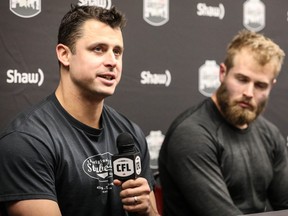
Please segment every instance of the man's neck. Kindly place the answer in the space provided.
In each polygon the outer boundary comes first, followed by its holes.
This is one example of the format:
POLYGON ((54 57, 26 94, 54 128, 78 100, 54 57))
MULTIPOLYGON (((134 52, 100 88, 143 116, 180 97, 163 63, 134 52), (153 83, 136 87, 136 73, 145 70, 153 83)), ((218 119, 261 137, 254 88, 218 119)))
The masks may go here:
POLYGON ((70 92, 64 91, 63 90, 59 85, 55 93, 57 98, 59 102, 66 111, 72 116, 79 121, 88 126, 95 128, 100 128, 100 119, 102 112, 103 108, 104 100, 94 101, 79 95, 75 94, 71 94, 70 92))

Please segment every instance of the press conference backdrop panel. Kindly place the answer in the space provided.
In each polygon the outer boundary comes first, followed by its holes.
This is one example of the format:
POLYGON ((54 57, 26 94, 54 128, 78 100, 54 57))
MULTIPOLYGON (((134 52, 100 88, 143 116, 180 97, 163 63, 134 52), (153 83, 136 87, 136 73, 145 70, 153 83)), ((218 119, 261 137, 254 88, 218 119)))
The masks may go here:
MULTIPOLYGON (((197 1, 193 0, 64 0, 0 0, 0 7, 0 117, 0 129, 4 128, 18 112, 37 102, 55 90, 59 79, 58 64, 55 54, 55 48, 57 41, 57 32, 60 20, 71 4, 88 5, 95 5, 108 8, 114 5, 124 12, 129 20, 123 32, 124 36, 125 50, 123 62, 124 66, 122 80, 114 96, 107 99, 106 103, 112 106, 140 125, 146 135, 151 156, 151 167, 157 171, 157 162, 158 152, 168 127, 173 119, 185 109, 199 102, 212 94, 219 85, 218 74, 219 65, 223 60, 227 44, 238 31, 245 28, 256 32, 260 32, 270 37, 276 42, 288 53, 288 0, 224 0, 220 1, 210 0, 197 1)), ((288 135, 288 87, 287 60, 286 60, 276 86, 272 89, 270 101, 264 115, 278 126, 286 139, 288 135)))

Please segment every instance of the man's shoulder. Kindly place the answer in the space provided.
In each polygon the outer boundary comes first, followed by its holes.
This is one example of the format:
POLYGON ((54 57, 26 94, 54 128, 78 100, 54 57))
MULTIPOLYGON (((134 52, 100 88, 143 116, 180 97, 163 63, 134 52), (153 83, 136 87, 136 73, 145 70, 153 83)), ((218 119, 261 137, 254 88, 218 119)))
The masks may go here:
POLYGON ((108 124, 111 126, 117 127, 125 131, 128 129, 138 132, 142 130, 140 129, 139 125, 130 119, 124 114, 118 111, 110 106, 106 104, 105 103, 103 107, 102 118, 104 124, 110 123, 108 124))
POLYGON ((104 104, 103 109, 103 116, 106 118, 112 118, 116 120, 120 121, 133 122, 129 119, 123 114, 112 107, 106 104, 104 104))
POLYGON ((280 131, 278 127, 272 122, 262 115, 259 115, 257 119, 253 122, 253 128, 261 132, 261 134, 267 135, 276 134, 277 137, 280 133, 280 131))
POLYGON ((35 131, 44 121, 47 125, 48 122, 45 121, 48 115, 52 113, 51 106, 51 102, 52 100, 51 95, 30 106, 18 113, 14 118, 1 133, 1 137, 7 134, 18 131, 19 132, 24 132, 35 131))
POLYGON ((190 126, 188 127, 195 126, 196 126, 200 124, 211 124, 212 120, 213 119, 211 119, 214 114, 216 110, 214 109, 216 108, 211 99, 212 98, 207 98, 196 105, 195 105, 188 108, 175 118, 171 125, 171 128, 175 128, 174 129, 180 125, 184 125, 188 124, 190 126))

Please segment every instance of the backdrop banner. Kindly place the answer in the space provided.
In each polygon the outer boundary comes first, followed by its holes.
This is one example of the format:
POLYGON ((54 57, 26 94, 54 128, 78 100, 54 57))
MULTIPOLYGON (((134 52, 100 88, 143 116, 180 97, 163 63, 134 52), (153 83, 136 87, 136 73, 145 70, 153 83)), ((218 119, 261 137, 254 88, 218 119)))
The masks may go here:
MULTIPOLYGON (((1 101, 0 112, 0 129, 4 128, 20 111, 37 102, 54 91, 58 83, 59 77, 58 64, 55 52, 55 48, 57 41, 57 33, 61 18, 68 10, 71 4, 88 5, 94 5, 109 8, 114 5, 126 14, 128 21, 127 25, 123 32, 125 48, 122 80, 114 96, 106 99, 106 103, 119 111, 135 122, 140 125, 146 135, 151 156, 151 167, 157 171, 157 163, 158 153, 166 132, 173 119, 181 112, 212 94, 219 85, 218 75, 219 71, 219 64, 223 61, 226 47, 232 38, 239 30, 244 29, 262 33, 271 38, 282 47, 288 56, 288 0, 233 0, 205 0, 201 1, 189 0, 174 1, 170 0, 139 0, 135 1, 127 0, 74 0, 67 1, 51 0, 47 1, 37 0, 1 0, 0 5, 0 97, 1 101)), ((276 85, 272 91, 268 106, 265 111, 264 115, 279 127, 284 136, 288 137, 288 84, 287 61, 286 59, 276 85)))

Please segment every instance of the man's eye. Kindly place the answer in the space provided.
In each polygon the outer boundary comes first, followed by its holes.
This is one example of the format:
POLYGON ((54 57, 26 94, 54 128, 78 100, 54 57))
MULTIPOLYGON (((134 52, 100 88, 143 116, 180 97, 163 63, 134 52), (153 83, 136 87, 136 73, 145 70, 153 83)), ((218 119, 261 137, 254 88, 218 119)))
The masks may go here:
POLYGON ((102 47, 96 47, 93 49, 97 52, 102 52, 103 51, 102 47))
POLYGON ((120 49, 114 49, 114 52, 116 56, 118 56, 122 54, 122 50, 120 49))
POLYGON ((265 90, 268 86, 267 84, 259 83, 255 85, 257 86, 256 87, 259 89, 265 90))

